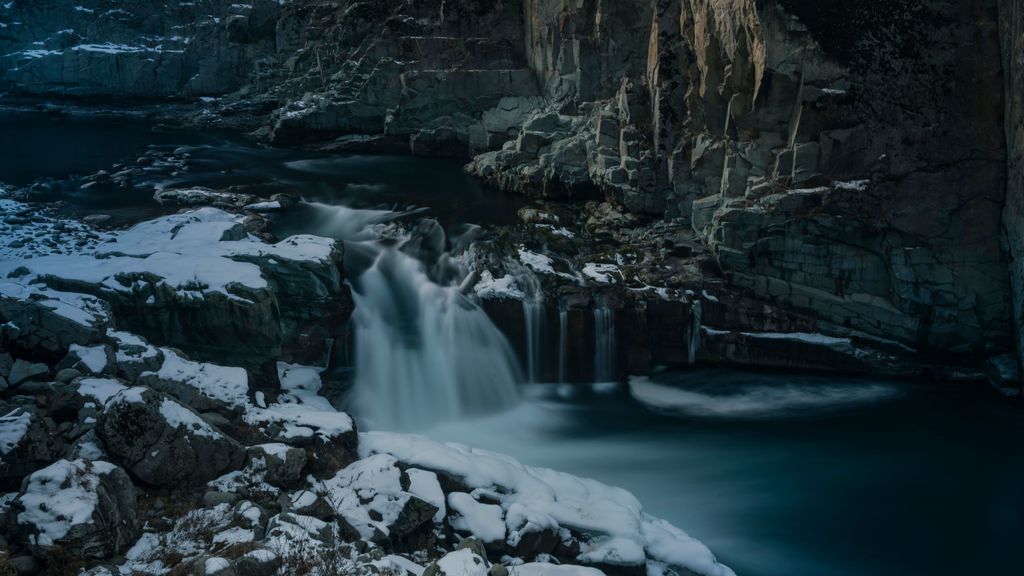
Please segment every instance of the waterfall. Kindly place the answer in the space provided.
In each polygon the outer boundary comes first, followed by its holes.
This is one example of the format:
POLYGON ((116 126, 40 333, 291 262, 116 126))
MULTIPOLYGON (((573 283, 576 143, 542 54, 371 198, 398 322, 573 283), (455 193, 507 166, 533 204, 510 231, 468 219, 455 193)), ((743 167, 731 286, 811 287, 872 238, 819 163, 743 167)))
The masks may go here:
POLYGON ((560 310, 559 315, 559 383, 565 383, 567 380, 566 368, 567 370, 566 362, 568 343, 567 325, 568 315, 567 310, 560 310))
POLYGON ((594 374, 595 382, 611 382, 617 380, 616 367, 616 349, 615 332, 614 311, 605 307, 594 307, 595 346, 594 351, 594 374))
POLYGON ((335 212, 341 219, 340 230, 351 239, 347 245, 372 261, 353 281, 355 349, 355 378, 352 401, 356 412, 374 427, 410 430, 465 416, 498 411, 513 405, 518 397, 519 367, 511 346, 484 311, 459 292, 457 266, 447 254, 437 254, 438 236, 437 226, 415 226, 413 234, 422 233, 424 237, 409 236, 397 243, 364 239, 367 232, 351 222, 347 215, 369 227, 389 220, 380 214, 345 209, 335 212), (453 279, 449 285, 431 278, 453 279))
POLYGON ((534 299, 526 298, 522 303, 525 325, 527 365, 527 375, 529 382, 535 383, 543 379, 543 355, 544 315, 545 310, 543 302, 534 299))

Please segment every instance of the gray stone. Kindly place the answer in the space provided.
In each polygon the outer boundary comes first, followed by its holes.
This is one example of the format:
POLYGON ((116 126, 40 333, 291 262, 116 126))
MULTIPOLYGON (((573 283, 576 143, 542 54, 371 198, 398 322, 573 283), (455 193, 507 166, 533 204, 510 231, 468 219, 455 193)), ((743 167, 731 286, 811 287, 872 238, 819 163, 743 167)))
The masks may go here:
POLYGON ((27 381, 46 377, 49 373, 50 369, 46 364, 38 363, 33 363, 19 359, 14 362, 9 374, 8 379, 11 385, 16 387, 27 381))
POLYGON ((83 375, 81 372, 73 368, 65 368, 58 371, 55 377, 55 380, 60 383, 65 384, 69 383, 83 375))

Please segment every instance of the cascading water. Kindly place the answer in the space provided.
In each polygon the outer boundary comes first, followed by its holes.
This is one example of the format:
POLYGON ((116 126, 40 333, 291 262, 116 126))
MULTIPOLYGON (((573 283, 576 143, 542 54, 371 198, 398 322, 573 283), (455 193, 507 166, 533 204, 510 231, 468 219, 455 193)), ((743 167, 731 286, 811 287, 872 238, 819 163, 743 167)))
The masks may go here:
POLYGON ((595 341, 594 360, 594 374, 596 382, 611 382, 617 379, 615 359, 616 351, 614 311, 605 307, 595 307, 594 312, 595 341))
POLYGON ((567 380, 567 367, 568 341, 568 312, 565 310, 560 310, 559 315, 559 362, 558 366, 559 372, 559 383, 565 383, 567 380))
POLYGON ((384 223, 402 215, 345 209, 336 212, 340 230, 350 239, 347 246, 371 264, 352 281, 354 292, 355 359, 354 408, 371 426, 393 429, 421 429, 445 420, 502 410, 516 403, 519 368, 511 346, 483 311, 459 291, 457 267, 442 249, 446 240, 437 226, 419 226, 420 236, 389 244, 367 239, 368 231, 353 224, 353 220, 367 226, 384 223), (406 249, 431 261, 429 265, 407 253, 406 249), (451 279, 451 284, 437 282, 431 277, 451 279))
POLYGON ((527 362, 527 377, 531 383, 539 382, 542 378, 543 341, 544 333, 544 305, 542 301, 531 299, 524 299, 522 303, 525 323, 527 362))

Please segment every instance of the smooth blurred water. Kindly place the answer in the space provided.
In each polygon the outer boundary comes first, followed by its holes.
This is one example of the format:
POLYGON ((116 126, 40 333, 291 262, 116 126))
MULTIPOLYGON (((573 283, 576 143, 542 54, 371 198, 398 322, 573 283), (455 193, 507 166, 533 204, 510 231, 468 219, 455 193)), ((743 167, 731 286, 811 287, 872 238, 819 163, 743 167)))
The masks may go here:
POLYGON ((703 541, 741 576, 951 576, 1024 573, 1024 411, 987 389, 750 373, 720 369, 661 375, 660 381, 695 392, 704 400, 691 402, 684 413, 651 409, 633 399, 627 392, 581 393, 586 387, 532 387, 532 398, 515 411, 488 419, 451 423, 424 432, 435 439, 467 443, 510 454, 531 465, 555 468, 623 487, 635 493, 651 513, 666 518, 703 541), (747 394, 762 403, 760 410, 721 413, 707 406, 745 404, 747 394), (765 396, 766 388, 787 390, 773 400, 765 396))

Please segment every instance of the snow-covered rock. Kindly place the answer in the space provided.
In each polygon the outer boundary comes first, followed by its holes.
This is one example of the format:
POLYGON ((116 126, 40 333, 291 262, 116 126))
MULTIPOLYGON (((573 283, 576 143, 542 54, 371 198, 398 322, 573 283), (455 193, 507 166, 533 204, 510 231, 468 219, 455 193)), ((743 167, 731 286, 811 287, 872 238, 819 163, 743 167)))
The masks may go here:
POLYGON ((254 446, 247 449, 247 457, 251 466, 257 460, 266 468, 265 479, 267 483, 279 487, 290 487, 298 484, 307 463, 307 456, 304 450, 279 443, 272 443, 254 446))
POLYGON ((49 441, 49 435, 43 423, 37 414, 26 409, 7 405, 0 403, 0 489, 16 489, 20 487, 23 478, 32 472, 45 466, 51 461, 53 456, 49 441))
POLYGON ((630 571, 644 571, 646 565, 654 563, 692 572, 704 576, 733 576, 733 571, 718 562, 706 546, 669 524, 646 513, 637 499, 627 491, 553 470, 527 467, 506 456, 455 444, 440 444, 422 437, 371 431, 360 436, 360 453, 366 457, 388 455, 401 465, 431 471, 445 478, 448 484, 467 487, 475 498, 455 491, 448 496, 449 511, 458 506, 452 526, 490 542, 500 530, 495 520, 502 520, 500 531, 514 527, 507 543, 511 549, 521 542, 524 532, 567 530, 580 547, 575 562, 630 571))
POLYGON ((242 409, 248 402, 249 385, 247 372, 243 369, 235 367, 224 367, 208 363, 193 362, 171 349, 165 348, 160 350, 164 360, 158 370, 140 374, 139 383, 169 395, 196 410, 203 411, 223 409, 242 409))
POLYGON ((138 536, 139 528, 136 517, 134 488, 128 475, 121 469, 107 462, 79 460, 61 460, 28 476, 23 489, 14 502, 15 518, 15 535, 36 554, 42 556, 55 547, 60 547, 70 558, 101 559, 123 551, 138 536))
POLYGON ((168 397, 145 387, 133 387, 121 391, 108 400, 99 421, 97 431, 109 453, 136 477, 145 482, 156 486, 173 487, 184 485, 200 485, 228 471, 241 468, 245 450, 236 442, 212 427, 191 410, 168 397))
POLYGON ((486 559, 467 547, 449 553, 432 564, 424 571, 423 576, 489 576, 490 564, 486 559))
POLYGON ((2 336, 24 350, 38 346, 63 356, 70 344, 91 345, 100 341, 113 309, 119 326, 164 345, 173 346, 201 358, 214 358, 254 369, 274 358, 318 359, 326 349, 331 327, 342 325, 352 310, 350 291, 343 283, 341 247, 332 239, 300 235, 270 245, 247 233, 240 217, 214 208, 155 219, 105 237, 107 241, 64 252, 35 254, 30 247, 0 247, 0 322, 10 322, 19 329, 16 334, 2 336))
POLYGON ((360 460, 337 472, 336 476, 314 484, 313 491, 326 494, 327 500, 334 509, 345 531, 350 536, 380 543, 389 542, 396 545, 423 528, 430 525, 438 508, 404 490, 402 484, 402 471, 398 468, 396 459, 387 455, 377 455, 360 460))
MULTIPOLYGON (((98 343, 102 338, 110 319, 109 306, 98 298, 83 294, 54 290, 38 285, 27 284, 22 278, 10 278, 11 271, 6 271, 0 275, 0 290, 0 345, 8 349, 28 351, 37 354, 42 352, 58 360, 66 353, 71 344, 88 345, 98 343)), ((13 259, 5 263, 16 267, 21 261, 13 259)))

